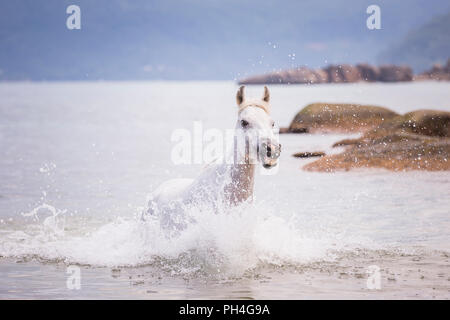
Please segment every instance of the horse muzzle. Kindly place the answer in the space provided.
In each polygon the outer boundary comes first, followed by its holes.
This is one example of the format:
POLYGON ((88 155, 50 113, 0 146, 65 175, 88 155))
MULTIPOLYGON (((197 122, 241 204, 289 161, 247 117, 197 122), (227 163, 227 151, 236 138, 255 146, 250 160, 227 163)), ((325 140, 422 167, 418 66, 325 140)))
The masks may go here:
POLYGON ((281 144, 275 144, 268 142, 264 142, 259 146, 258 147, 258 156, 264 168, 269 169, 277 165, 278 158, 280 157, 281 151, 281 144))

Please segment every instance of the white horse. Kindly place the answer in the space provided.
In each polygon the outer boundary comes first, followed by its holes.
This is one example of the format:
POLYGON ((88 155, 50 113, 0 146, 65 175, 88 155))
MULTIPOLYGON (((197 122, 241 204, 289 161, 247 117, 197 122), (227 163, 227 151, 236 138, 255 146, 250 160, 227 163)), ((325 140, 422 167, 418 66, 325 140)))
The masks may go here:
POLYGON ((270 116, 270 107, 269 103, 270 97, 269 90, 264 86, 264 94, 262 99, 245 99, 244 92, 244 86, 241 86, 237 92, 238 118, 236 124, 233 148, 228 155, 227 161, 217 161, 209 166, 195 179, 174 179, 164 182, 151 194, 147 209, 143 215, 144 219, 148 215, 159 218, 162 228, 173 230, 183 229, 188 219, 185 214, 187 208, 194 206, 205 205, 216 211, 248 201, 252 201, 253 197, 255 165, 259 163, 265 168, 269 169, 277 165, 281 149, 278 138, 278 130, 270 116))

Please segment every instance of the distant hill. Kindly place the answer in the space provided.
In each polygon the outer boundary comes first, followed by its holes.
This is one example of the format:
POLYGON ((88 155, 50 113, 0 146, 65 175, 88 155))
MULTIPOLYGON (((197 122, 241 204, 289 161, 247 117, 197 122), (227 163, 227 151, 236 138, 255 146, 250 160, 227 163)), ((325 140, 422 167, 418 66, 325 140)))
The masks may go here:
POLYGON ((430 21, 422 26, 411 31, 403 38, 378 55, 378 62, 381 63, 408 64, 418 73, 430 68, 435 63, 445 64, 450 55, 450 11, 447 14, 441 15, 434 18, 430 21))
POLYGON ((207 0, 2 0, 0 4, 0 80, 123 80, 162 79, 179 80, 218 79, 235 80, 252 75, 305 65, 311 68, 317 68, 329 64, 366 62, 373 64, 380 49, 402 37, 411 29, 422 24, 449 7, 448 0, 411 0, 407 1, 377 0, 377 4, 381 7, 382 30, 368 30, 366 26, 366 8, 373 4, 373 0, 316 0, 312 1, 282 0, 207 0), (81 30, 67 30, 66 25, 66 8, 73 3, 81 8, 81 30))

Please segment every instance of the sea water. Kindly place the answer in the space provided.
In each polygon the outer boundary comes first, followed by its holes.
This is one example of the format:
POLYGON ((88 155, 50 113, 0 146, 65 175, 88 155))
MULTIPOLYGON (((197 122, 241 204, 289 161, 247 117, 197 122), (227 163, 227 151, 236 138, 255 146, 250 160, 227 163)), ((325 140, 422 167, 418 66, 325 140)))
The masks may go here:
MULTIPOLYGON (((168 236, 155 218, 143 222, 140 218, 150 192, 169 178, 194 177, 202 170, 203 164, 175 165, 171 158, 173 131, 179 129, 193 130, 194 121, 201 121, 205 130, 213 128, 224 130, 235 127, 237 107, 235 103, 236 84, 229 82, 63 82, 59 83, 0 83, 0 271, 0 298, 334 298, 379 298, 392 297, 449 298, 450 264, 450 174, 446 172, 392 172, 374 169, 332 173, 305 172, 301 167, 314 160, 293 158, 291 154, 301 151, 323 151, 329 154, 343 151, 330 146, 338 140, 359 135, 337 135, 281 134, 282 151, 278 171, 271 175, 257 173, 254 203, 233 208, 225 214, 214 214, 201 206, 191 209, 196 221, 176 236, 168 236), (67 285, 67 266, 80 267, 81 289, 72 291, 67 285), (366 283, 373 265, 379 268, 381 287, 373 290, 366 283)), ((317 102, 363 103, 385 106, 399 113, 420 109, 450 110, 450 84, 445 82, 420 82, 387 84, 341 84, 271 86, 272 116, 279 126, 287 126, 298 111, 308 103, 317 102)), ((248 96, 262 96, 261 86, 248 86, 248 96)))

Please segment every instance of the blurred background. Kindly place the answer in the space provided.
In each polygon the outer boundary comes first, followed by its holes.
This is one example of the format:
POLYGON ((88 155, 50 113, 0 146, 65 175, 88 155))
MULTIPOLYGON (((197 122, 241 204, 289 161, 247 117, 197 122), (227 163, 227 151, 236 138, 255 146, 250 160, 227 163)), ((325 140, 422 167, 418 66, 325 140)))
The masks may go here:
POLYGON ((164 1, 144 0, 49 0, 45 1, 20 0, 0 2, 0 80, 234 80, 251 75, 300 66, 315 68, 337 63, 408 64, 417 73, 428 69, 435 63, 445 64, 450 52, 450 3, 445 0, 380 0, 375 2, 371 0, 301 1, 215 0, 168 0, 164 1), (66 29, 66 8, 73 3, 81 8, 81 30, 66 29), (381 30, 370 30, 366 27, 367 7, 376 3, 381 9, 381 30))

